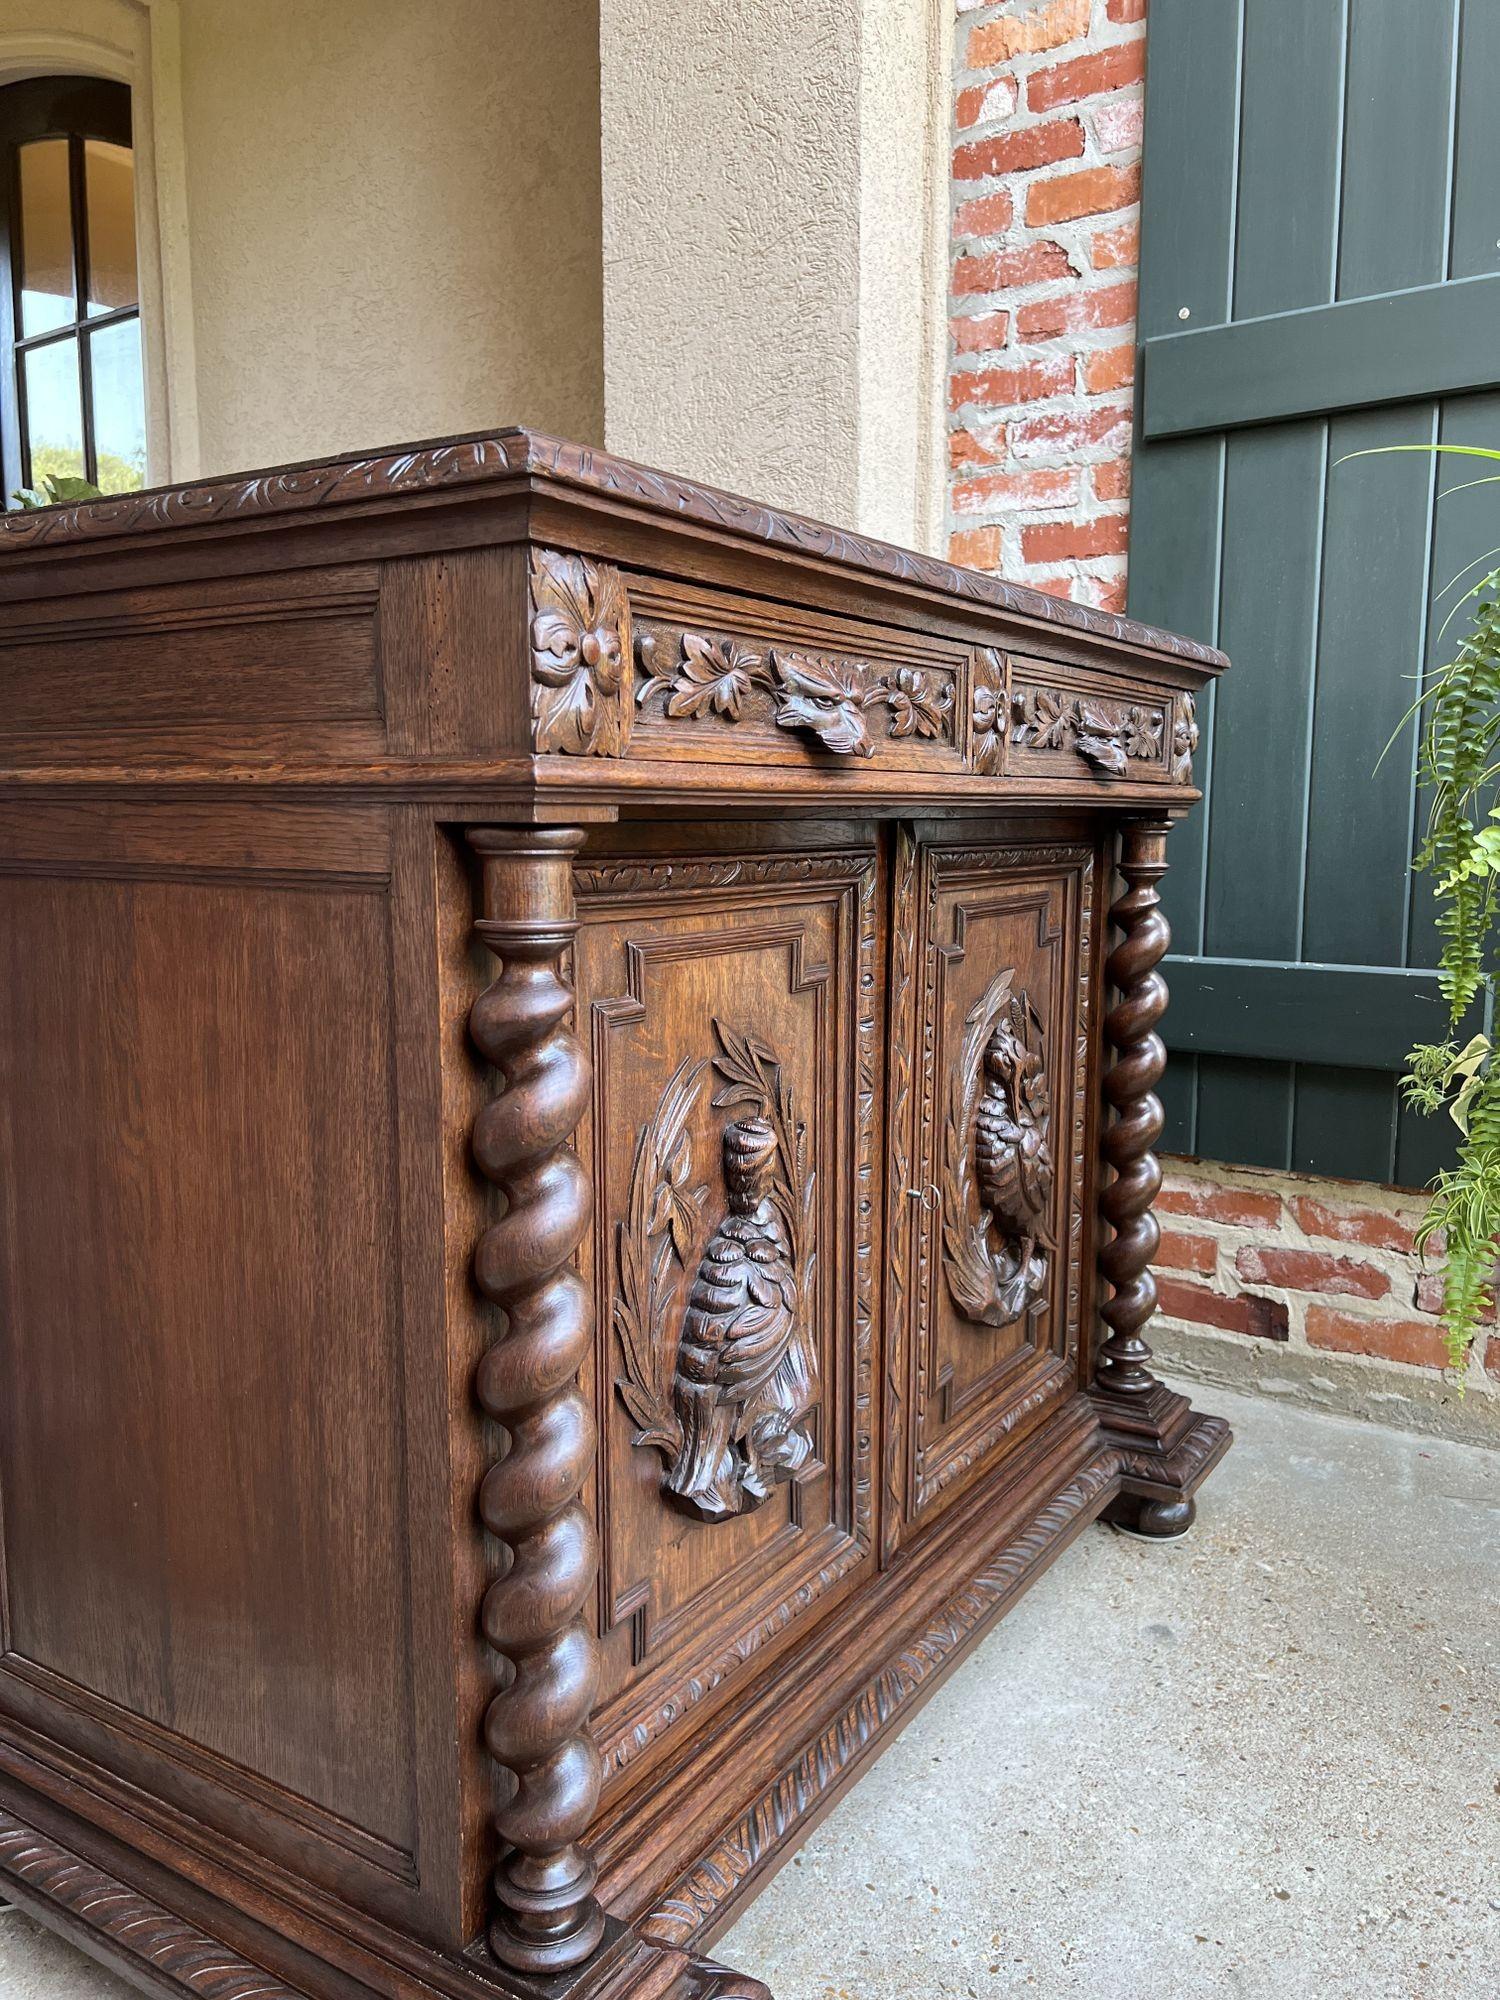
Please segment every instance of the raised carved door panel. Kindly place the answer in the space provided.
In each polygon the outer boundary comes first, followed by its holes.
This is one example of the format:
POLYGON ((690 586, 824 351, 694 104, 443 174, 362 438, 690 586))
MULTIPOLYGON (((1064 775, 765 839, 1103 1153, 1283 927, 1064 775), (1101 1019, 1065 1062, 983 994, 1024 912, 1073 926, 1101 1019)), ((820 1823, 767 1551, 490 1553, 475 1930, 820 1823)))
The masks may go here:
POLYGON ((958 841, 954 828, 899 830, 894 864, 889 1097, 891 1253, 886 1295, 892 1342, 886 1424, 887 1550, 935 1516, 1076 1386, 1084 1278, 1084 1180, 1092 963, 1093 852, 1088 842, 1021 845, 1012 837, 958 841))
POLYGON ((874 843, 826 853, 765 852, 749 829, 742 852, 585 857, 578 867, 577 1014, 594 1062, 593 1102, 577 1138, 600 1198, 584 1265, 600 1319, 593 1390, 599 1422, 600 1617, 605 1666, 597 1731, 608 1783, 643 1767, 679 1720, 690 1729, 708 1703, 753 1671, 869 1562, 873 1541, 874 1232, 879 1208, 879 866, 874 843))

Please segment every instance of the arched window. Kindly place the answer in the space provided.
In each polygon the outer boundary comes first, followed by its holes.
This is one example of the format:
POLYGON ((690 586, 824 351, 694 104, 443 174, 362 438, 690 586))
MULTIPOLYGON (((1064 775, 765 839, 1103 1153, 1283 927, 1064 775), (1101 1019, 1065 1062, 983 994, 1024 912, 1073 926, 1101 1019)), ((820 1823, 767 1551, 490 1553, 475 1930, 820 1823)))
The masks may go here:
POLYGON ((85 478, 107 492, 127 491, 145 484, 146 440, 136 242, 130 90, 121 83, 72 76, 39 77, 0 88, 0 456, 7 504, 17 487, 37 487, 46 475, 85 478))

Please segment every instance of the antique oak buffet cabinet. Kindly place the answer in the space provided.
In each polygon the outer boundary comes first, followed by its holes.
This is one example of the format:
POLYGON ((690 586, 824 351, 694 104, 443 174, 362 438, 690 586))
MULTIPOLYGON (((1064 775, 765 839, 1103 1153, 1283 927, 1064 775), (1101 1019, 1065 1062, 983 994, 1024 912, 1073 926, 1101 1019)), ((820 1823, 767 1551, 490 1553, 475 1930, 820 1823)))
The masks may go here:
POLYGON ((765 1988, 712 1962, 711 1942, 970 1644, 1092 1519, 1178 1533, 1229 1435, 1148 1372, 1164 925, 1156 904, 1168 824, 1194 800, 1195 698, 1224 661, 1205 647, 515 429, 0 520, 0 1338, 4 1341, 0 1889, 153 1993, 217 2000, 751 1999, 765 1988))

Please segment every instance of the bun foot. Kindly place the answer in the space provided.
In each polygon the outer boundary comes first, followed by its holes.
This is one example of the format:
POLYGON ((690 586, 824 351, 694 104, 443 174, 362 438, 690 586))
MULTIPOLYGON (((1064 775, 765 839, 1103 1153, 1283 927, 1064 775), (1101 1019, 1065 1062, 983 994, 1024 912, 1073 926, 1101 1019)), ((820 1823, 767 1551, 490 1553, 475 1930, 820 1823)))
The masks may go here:
POLYGON ((1105 1509, 1103 1517, 1122 1532, 1146 1540, 1176 1540, 1187 1534, 1195 1519, 1197 1502, 1191 1497, 1156 1499, 1129 1493, 1121 1495, 1105 1509))

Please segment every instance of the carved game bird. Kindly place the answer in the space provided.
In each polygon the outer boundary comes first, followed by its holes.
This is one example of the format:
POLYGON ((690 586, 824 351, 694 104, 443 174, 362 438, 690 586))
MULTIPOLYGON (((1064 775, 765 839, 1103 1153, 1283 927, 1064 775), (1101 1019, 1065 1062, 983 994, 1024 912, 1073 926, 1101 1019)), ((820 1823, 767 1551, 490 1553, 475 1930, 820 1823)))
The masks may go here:
POLYGON ((812 1453, 811 1439, 795 1426, 813 1401, 814 1384, 798 1328, 798 1282, 786 1220, 772 1193, 777 1157, 776 1133, 769 1120, 753 1116, 727 1125, 722 1148, 729 1211, 707 1242, 691 1288, 677 1355, 674 1401, 683 1439, 667 1484, 683 1502, 705 1519, 743 1512, 745 1501, 765 1499, 775 1478, 796 1471, 812 1453))
POLYGON ((1055 1172, 1048 1142, 1048 1100, 1039 1026, 1034 1034, 1025 996, 1016 996, 994 1026, 984 1053, 984 1086, 975 1115, 975 1153, 980 1203, 993 1217, 997 1235, 1014 1256, 1017 1276, 1025 1285, 1039 1241, 1048 1242, 1055 1172))

